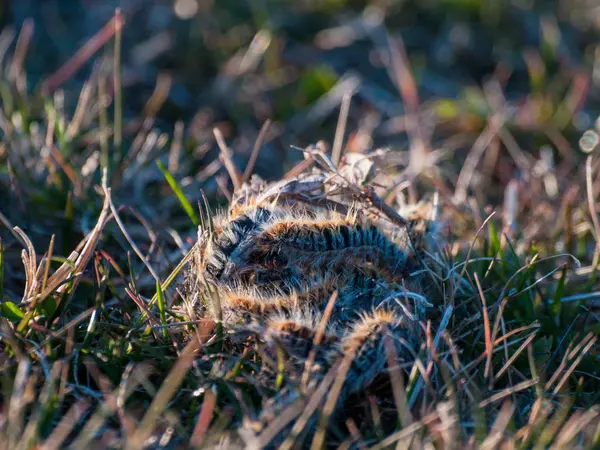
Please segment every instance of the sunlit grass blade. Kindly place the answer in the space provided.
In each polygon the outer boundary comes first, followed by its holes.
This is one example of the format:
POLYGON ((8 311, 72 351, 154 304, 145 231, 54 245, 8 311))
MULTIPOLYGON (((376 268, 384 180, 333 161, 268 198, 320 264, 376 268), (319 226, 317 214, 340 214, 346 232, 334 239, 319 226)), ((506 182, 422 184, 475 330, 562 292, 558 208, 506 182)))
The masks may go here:
MULTIPOLYGON (((159 310, 159 314, 161 325, 166 326, 166 312, 164 295, 163 291, 159 282, 156 282, 156 289, 157 301, 159 310)), ((162 330, 164 338, 168 338, 168 333, 166 328, 163 328, 162 330)))
POLYGON ((157 165, 160 170, 164 176, 169 185, 177 197, 183 208, 192 221, 195 226, 198 226, 200 223, 199 219, 192 206, 183 193, 180 187, 176 181, 161 161, 157 161, 157 165))
POLYGON ((21 309, 14 303, 9 301, 5 301, 0 304, 0 315, 13 321, 19 321, 24 319, 25 315, 21 309))
POLYGON ((0 237, 0 303, 2 302, 4 293, 4 252, 2 240, 0 237))

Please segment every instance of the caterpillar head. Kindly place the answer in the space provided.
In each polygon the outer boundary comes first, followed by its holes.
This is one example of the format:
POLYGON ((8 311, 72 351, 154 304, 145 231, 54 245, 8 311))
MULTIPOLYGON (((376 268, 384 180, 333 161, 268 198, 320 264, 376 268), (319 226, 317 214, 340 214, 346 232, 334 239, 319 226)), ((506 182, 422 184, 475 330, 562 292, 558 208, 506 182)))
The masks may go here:
POLYGON ((200 229, 198 235, 199 257, 198 268, 204 275, 207 281, 217 285, 222 278, 232 271, 230 259, 248 237, 254 235, 258 230, 261 224, 269 220, 275 212, 268 208, 254 208, 231 219, 222 215, 215 218, 212 230, 200 229))

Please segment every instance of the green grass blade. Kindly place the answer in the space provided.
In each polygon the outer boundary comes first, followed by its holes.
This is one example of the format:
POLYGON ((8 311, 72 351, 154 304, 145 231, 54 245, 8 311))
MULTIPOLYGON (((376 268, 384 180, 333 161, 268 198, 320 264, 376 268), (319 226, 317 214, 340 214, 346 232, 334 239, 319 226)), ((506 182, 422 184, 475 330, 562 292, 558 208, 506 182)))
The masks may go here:
POLYGON ((157 161, 157 165, 160 170, 163 174, 166 180, 171 188, 174 192, 181 204, 183 208, 192 221, 195 226, 199 226, 200 222, 192 206, 183 193, 180 187, 174 178, 167 169, 161 161, 157 161))
POLYGON ((0 304, 0 316, 7 318, 12 321, 19 321, 23 319, 25 315, 21 309, 17 305, 9 301, 7 301, 0 304))
POLYGON ((278 391, 282 388, 284 380, 285 359, 285 355, 284 351, 281 347, 277 347, 277 370, 276 387, 278 391))
MULTIPOLYGON (((167 278, 161 285, 161 290, 164 292, 177 277, 186 264, 189 262, 193 255, 194 249, 191 249, 179 263, 167 278)), ((142 312, 138 320, 134 323, 136 328, 140 325, 147 317, 145 312, 142 312)), ((150 309, 158 299, 158 290, 147 305, 150 309)))
POLYGON ((0 239, 0 303, 1 303, 3 299, 4 289, 4 273, 3 252, 3 248, 2 239, 0 239))
MULTIPOLYGON (((166 313, 165 302, 162 288, 161 287, 160 282, 156 281, 156 290, 157 300, 159 311, 161 325, 166 325, 166 313)), ((162 328, 163 337, 168 338, 167 328, 162 328)))

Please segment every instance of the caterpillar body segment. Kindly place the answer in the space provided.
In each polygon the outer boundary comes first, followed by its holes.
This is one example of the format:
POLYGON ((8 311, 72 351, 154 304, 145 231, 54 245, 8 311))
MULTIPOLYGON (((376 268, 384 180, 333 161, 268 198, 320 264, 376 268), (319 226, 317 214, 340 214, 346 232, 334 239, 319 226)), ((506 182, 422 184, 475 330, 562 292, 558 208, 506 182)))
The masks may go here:
POLYGON ((387 338, 393 347, 400 363, 412 362, 414 352, 408 350, 414 345, 413 340, 414 333, 407 327, 406 316, 387 310, 375 310, 354 323, 351 328, 344 336, 341 343, 341 353, 345 355, 352 354, 352 361, 345 386, 348 394, 357 392, 372 383, 376 377, 386 372, 388 357, 388 351, 385 344, 387 338))
POLYGON ((259 233, 253 239, 260 248, 276 249, 301 258, 313 256, 320 254, 322 258, 335 258, 337 253, 344 255, 352 255, 353 251, 358 252, 362 249, 371 251, 376 250, 379 254, 378 263, 396 268, 404 262, 406 256, 404 250, 391 242, 385 234, 374 225, 353 219, 335 217, 329 220, 276 221, 265 225, 259 233))
POLYGON ((314 343, 317 332, 317 324, 314 319, 303 316, 295 318, 283 316, 268 320, 266 328, 266 335, 269 342, 278 344, 293 357, 306 360, 312 349, 316 354, 321 376, 344 357, 350 357, 352 361, 344 387, 344 393, 349 394, 354 393, 367 386, 378 376, 385 373, 388 359, 385 343, 386 338, 393 347, 399 363, 411 362, 416 351, 412 330, 407 325, 406 317, 389 310, 373 310, 360 318, 347 329, 340 332, 340 327, 331 326, 318 345, 314 343))
MULTIPOLYGON (((392 345, 398 359, 395 363, 401 365, 412 360, 414 350, 410 351, 410 346, 414 345, 410 330, 405 327, 404 318, 389 311, 373 311, 366 314, 341 336, 327 334, 320 345, 314 344, 315 328, 310 324, 300 325, 294 321, 283 320, 272 323, 268 332, 268 339, 279 344, 286 350, 293 348, 295 358, 306 359, 311 350, 315 355, 315 367, 311 372, 311 378, 306 392, 299 387, 289 385, 265 404, 258 419, 253 421, 246 420, 240 433, 249 445, 270 423, 293 405, 300 405, 299 410, 304 410, 315 391, 328 374, 335 376, 343 358, 351 358, 350 365, 336 403, 336 409, 341 408, 350 395, 359 393, 371 384, 378 377, 386 374, 389 368, 386 340, 392 345)), ((319 417, 320 407, 307 419, 307 423, 300 435, 294 437, 298 442, 314 433, 319 417)), ((293 430, 293 422, 274 435, 267 448, 278 448, 293 430)), ((327 394, 321 400, 321 408, 327 400, 327 394)))
POLYGON ((270 319, 267 323, 265 337, 266 342, 274 346, 279 347, 284 350, 286 354, 293 358, 303 366, 306 362, 311 352, 314 352, 313 367, 311 367, 313 373, 318 372, 320 377, 329 367, 332 356, 335 354, 341 338, 331 328, 327 330, 317 344, 318 323, 309 313, 299 317, 280 316, 270 319))

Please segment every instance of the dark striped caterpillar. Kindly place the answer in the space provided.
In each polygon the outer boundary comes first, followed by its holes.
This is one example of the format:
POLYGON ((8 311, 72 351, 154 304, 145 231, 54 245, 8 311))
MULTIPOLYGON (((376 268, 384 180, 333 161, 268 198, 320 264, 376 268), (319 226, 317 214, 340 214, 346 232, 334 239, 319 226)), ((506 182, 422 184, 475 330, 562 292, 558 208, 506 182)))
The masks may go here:
POLYGON ((205 271, 207 280, 216 284, 235 285, 259 285, 281 281, 279 288, 299 288, 294 278, 303 277, 297 272, 322 273, 329 271, 339 271, 341 266, 351 264, 357 267, 374 267, 387 282, 400 281, 408 275, 410 268, 406 239, 400 244, 394 242, 381 230, 374 225, 353 217, 342 217, 334 213, 319 218, 294 217, 279 211, 269 210, 261 207, 250 213, 239 215, 212 236, 205 239, 201 268, 205 271))

